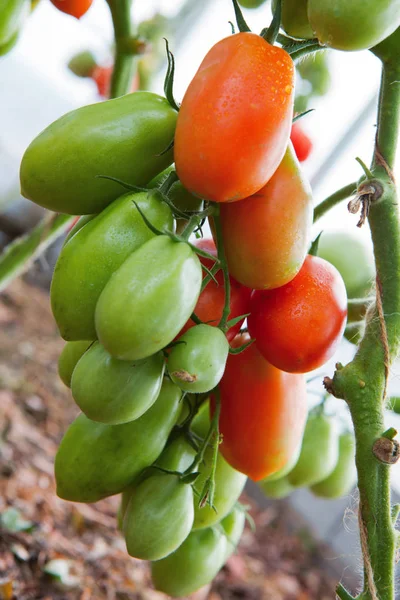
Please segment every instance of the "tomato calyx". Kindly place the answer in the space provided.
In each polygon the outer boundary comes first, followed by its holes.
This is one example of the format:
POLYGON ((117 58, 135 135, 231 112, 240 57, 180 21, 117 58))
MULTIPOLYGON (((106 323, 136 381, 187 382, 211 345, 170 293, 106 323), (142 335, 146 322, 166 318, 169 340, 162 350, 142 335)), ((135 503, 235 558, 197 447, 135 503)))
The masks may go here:
POLYGON ((167 60, 168 64, 164 82, 164 90, 165 96, 169 103, 175 110, 179 111, 180 107, 179 103, 177 103, 174 97, 173 88, 174 83, 175 63, 174 55, 170 50, 168 41, 165 37, 167 60))

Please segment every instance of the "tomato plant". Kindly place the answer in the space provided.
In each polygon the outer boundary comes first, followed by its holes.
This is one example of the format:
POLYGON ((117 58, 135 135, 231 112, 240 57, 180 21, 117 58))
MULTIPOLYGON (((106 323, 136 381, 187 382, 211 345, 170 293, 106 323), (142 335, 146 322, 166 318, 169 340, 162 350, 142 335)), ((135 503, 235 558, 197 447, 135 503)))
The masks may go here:
POLYGON ((311 487, 311 490, 315 495, 326 498, 337 498, 350 493, 356 482, 355 449, 354 434, 347 432, 339 436, 339 452, 337 464, 329 476, 311 487))
POLYGON ((290 134, 293 107, 294 67, 291 58, 284 50, 269 44, 260 36, 250 33, 238 33, 220 41, 208 52, 186 92, 179 112, 175 136, 174 154, 177 173, 184 186, 191 192, 205 199, 220 202, 240 200, 253 194, 263 187, 272 176, 284 155, 290 134))
MULTIPOLYGON (((284 373, 273 366, 264 359, 253 343, 240 354, 231 354, 228 359, 225 372, 219 386, 221 403, 220 430, 222 435, 221 452, 231 466, 248 475, 251 479, 258 481, 282 468, 291 458, 297 449, 303 433, 307 410, 305 383, 302 375, 284 373)), ((239 335, 232 344, 235 349, 250 340, 248 335, 239 335)))
POLYGON ((248 319, 249 332, 256 340, 256 345, 263 356, 278 368, 291 373, 306 373, 324 364, 333 354, 343 334, 347 313, 347 299, 345 286, 339 272, 328 262, 320 258, 308 255, 298 275, 286 285, 276 289, 253 292, 251 303, 251 313, 248 319))
POLYGON ((229 271, 241 284, 253 289, 268 289, 280 287, 292 280, 301 268, 308 250, 312 220, 312 199, 310 186, 302 175, 291 144, 277 170, 267 185, 252 196, 238 203, 224 204, 220 210, 223 240, 229 271))
MULTIPOLYGON (((307 4, 308 0, 281 0, 281 25, 285 32, 289 35, 296 38, 313 38, 313 31, 310 25, 307 14, 307 4)), ((276 10, 277 0, 272 0, 272 6, 274 12, 276 10)))
POLYGON ((67 342, 64 347, 60 355, 58 362, 58 373, 60 378, 67 387, 71 387, 71 380, 73 372, 77 363, 84 353, 85 353, 92 343, 91 341, 78 341, 74 342, 67 342))

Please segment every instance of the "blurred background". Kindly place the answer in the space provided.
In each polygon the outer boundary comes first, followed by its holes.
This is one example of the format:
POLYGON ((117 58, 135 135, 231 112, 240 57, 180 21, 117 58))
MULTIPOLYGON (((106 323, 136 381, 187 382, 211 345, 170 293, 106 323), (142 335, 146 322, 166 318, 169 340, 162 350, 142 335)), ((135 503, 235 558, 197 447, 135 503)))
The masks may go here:
MULTIPOLYGON (((13 492, 20 519, 26 518, 33 528, 39 513, 25 514, 28 498, 36 506, 43 499, 42 517, 49 534, 59 537, 52 560, 66 561, 47 569, 61 586, 56 593, 50 586, 48 598, 141 598, 162 596, 147 589, 147 574, 130 559, 124 559, 135 572, 133 589, 117 595, 124 587, 117 535, 111 534, 113 506, 105 501, 101 511, 65 508, 60 500, 52 501, 52 465, 40 452, 52 457, 52 444, 73 414, 67 392, 56 379, 55 362, 61 347, 48 309, 47 296, 19 282, 0 296, 0 348, 0 394, 6 408, 4 423, 0 422, 2 463, 17 465, 23 435, 31 445, 41 448, 36 466, 25 458, 14 487, 0 487, 9 502, 13 492), (116 574, 109 592, 95 592, 83 583, 85 575, 70 566, 76 558, 66 540, 76 534, 90 546, 89 563, 108 560, 116 574), (5 450, 7 420, 17 420, 16 438, 11 437, 10 450, 5 450), (15 398, 22 398, 22 412, 17 418, 13 412, 15 398), (34 422, 40 429, 33 437, 29 429, 34 422), (61 521, 63 537, 55 532, 61 521)), ((41 0, 28 20, 13 51, 0 59, 0 248, 33 227, 43 216, 43 210, 19 196, 19 162, 29 142, 48 124, 66 112, 81 105, 102 101, 96 80, 75 75, 67 65, 80 52, 90 51, 99 65, 112 65, 113 30, 108 7, 102 0, 95 0, 87 15, 78 21, 56 10, 48 0, 41 0)), ((337 501, 321 500, 301 489, 282 502, 267 500, 254 484, 247 491, 259 528, 255 538, 249 530, 242 553, 245 557, 231 564, 208 595, 214 597, 284 599, 333 598, 334 579, 340 578, 354 590, 353 574, 360 562, 354 495, 337 501), (286 575, 273 588, 277 573, 286 575)), ((301 128, 311 141, 312 151, 302 166, 312 185, 316 204, 339 188, 363 175, 356 156, 369 165, 373 148, 380 69, 378 60, 367 52, 343 53, 326 51, 323 59, 312 59, 312 63, 320 62, 316 85, 305 62, 297 76, 298 110, 315 109, 301 119, 301 128)), ((149 89, 161 93, 166 65, 163 36, 168 38, 176 60, 175 95, 179 102, 207 50, 218 40, 230 34, 234 14, 230 0, 138 0, 133 3, 133 20, 143 32, 150 32, 152 52, 142 59, 142 75, 149 89)), ((352 231, 369 245, 368 225, 357 230, 358 215, 350 215, 345 201, 318 222, 315 232, 340 229, 352 231)), ((311 406, 322 398, 321 376, 332 373, 336 361, 348 362, 356 348, 345 339, 335 356, 309 385, 311 406)), ((28 529, 16 526, 13 559, 27 565, 36 551, 38 569, 49 564, 48 556, 41 565, 39 549, 25 541, 28 529)), ((46 289, 51 278, 52 266, 60 248, 61 239, 38 262, 27 278, 46 289)), ((257 33, 271 20, 268 1, 258 9, 244 11, 249 25, 257 33)), ((0 575, 4 577, 15 569, 0 542, 0 575)), ((400 395, 400 364, 396 364, 391 372, 390 395, 400 395)), ((328 409, 347 421, 346 409, 336 400, 328 400, 328 409)), ((400 494, 400 465, 393 467, 394 496, 400 494)), ((387 425, 400 428, 400 416, 388 410, 387 425)), ((34 593, 19 598, 45 598, 34 593)))

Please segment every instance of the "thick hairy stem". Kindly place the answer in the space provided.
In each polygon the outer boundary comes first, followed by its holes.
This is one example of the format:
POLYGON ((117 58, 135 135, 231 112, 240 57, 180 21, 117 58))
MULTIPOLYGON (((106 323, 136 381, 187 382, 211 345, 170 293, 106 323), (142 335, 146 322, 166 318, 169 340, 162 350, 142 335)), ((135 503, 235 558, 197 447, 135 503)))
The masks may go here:
POLYGON ((391 363, 398 353, 400 338, 400 230, 396 191, 392 174, 399 129, 400 103, 400 67, 388 63, 383 65, 382 79, 378 115, 377 139, 371 169, 374 179, 370 182, 372 186, 378 181, 381 187, 379 194, 372 197, 368 218, 372 236, 377 274, 376 300, 367 313, 366 332, 354 359, 350 364, 337 370, 332 380, 326 380, 327 389, 337 397, 345 399, 349 406, 355 430, 356 440, 356 459, 360 499, 359 512, 360 534, 364 565, 364 591, 361 597, 366 600, 395 600, 394 570, 397 535, 393 527, 390 497, 390 461, 379 460, 373 452, 373 445, 385 433, 384 414, 387 379, 391 363))
POLYGON ((115 58, 111 86, 110 98, 115 98, 123 95, 129 92, 133 76, 135 56, 128 48, 127 40, 132 37, 132 25, 131 10, 132 0, 107 0, 111 12, 114 30, 115 40, 115 58))

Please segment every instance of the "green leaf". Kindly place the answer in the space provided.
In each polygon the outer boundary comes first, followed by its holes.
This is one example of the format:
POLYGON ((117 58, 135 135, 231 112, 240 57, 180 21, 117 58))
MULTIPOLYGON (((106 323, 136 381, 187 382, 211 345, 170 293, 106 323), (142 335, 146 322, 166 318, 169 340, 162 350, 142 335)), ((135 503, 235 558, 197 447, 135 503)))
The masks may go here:
POLYGON ((243 320, 249 316, 250 314, 251 313, 247 313, 234 318, 227 321, 226 326, 228 329, 232 327, 242 320, 243 320))
POLYGON ((252 339, 250 340, 244 344, 236 348, 234 348, 230 347, 229 352, 231 354, 235 354, 233 355, 239 354, 249 347, 250 345, 254 343, 255 339, 252 339))
POLYGON ((12 507, 5 510, 0 516, 0 523, 2 527, 12 532, 31 531, 33 530, 35 526, 33 522, 24 519, 19 510, 12 507))
POLYGON ((232 0, 233 2, 237 25, 240 32, 251 32, 251 30, 247 24, 244 18, 240 7, 237 1, 238 0, 232 0))
POLYGON ((53 215, 44 218, 35 228, 25 235, 15 239, 12 243, 8 245, 0 255, 0 291, 4 290, 11 280, 24 272, 37 257, 54 241, 64 232, 73 221, 74 217, 69 215, 53 215))

